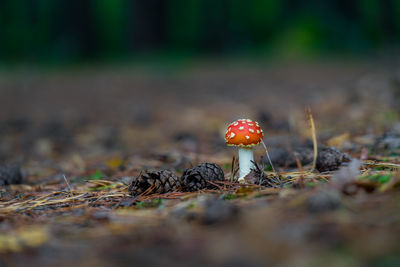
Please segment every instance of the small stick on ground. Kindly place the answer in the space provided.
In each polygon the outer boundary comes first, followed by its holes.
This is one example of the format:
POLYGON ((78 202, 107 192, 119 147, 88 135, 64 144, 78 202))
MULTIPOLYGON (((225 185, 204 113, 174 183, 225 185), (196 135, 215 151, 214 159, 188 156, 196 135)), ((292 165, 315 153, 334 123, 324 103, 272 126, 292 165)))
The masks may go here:
POLYGON ((317 139, 316 134, 316 130, 314 120, 311 112, 311 108, 307 106, 306 111, 307 121, 308 121, 312 136, 314 153, 313 165, 312 167, 314 171, 316 169, 316 165, 318 153, 317 139))
POLYGON ((231 182, 233 182, 235 176, 238 170, 237 165, 237 160, 235 156, 234 155, 232 159, 231 170, 231 176, 229 180, 231 182))
POLYGON ((219 185, 208 180, 206 180, 206 182, 216 187, 220 190, 222 191, 225 189, 219 185))

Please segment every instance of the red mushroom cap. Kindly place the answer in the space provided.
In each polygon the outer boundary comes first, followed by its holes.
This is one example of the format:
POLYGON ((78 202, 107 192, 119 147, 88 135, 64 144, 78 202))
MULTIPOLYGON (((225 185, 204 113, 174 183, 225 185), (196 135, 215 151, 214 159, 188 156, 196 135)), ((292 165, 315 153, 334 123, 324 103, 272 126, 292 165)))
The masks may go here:
POLYGON ((260 144, 263 137, 263 131, 260 127, 258 123, 249 119, 240 119, 231 123, 228 127, 227 131, 225 135, 225 140, 228 146, 233 146, 245 147, 249 148, 260 144))

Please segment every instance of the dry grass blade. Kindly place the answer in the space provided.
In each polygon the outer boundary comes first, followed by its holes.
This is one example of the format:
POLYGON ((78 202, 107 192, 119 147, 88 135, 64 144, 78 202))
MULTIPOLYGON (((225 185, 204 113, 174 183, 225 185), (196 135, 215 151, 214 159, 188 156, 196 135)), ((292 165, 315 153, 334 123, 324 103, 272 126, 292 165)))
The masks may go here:
POLYGON ((49 206, 58 204, 62 204, 70 202, 72 202, 75 200, 84 200, 87 193, 84 193, 76 196, 56 199, 52 199, 60 193, 63 193, 61 192, 54 192, 54 193, 35 199, 31 199, 23 202, 19 202, 10 204, 6 203, 0 206, 0 212, 1 214, 13 212, 32 210, 32 209, 45 206, 49 206))
POLYGON ((311 130, 312 137, 313 143, 314 155, 312 168, 313 168, 314 171, 316 169, 316 165, 318 153, 318 147, 317 143, 316 130, 314 120, 311 112, 311 108, 307 106, 306 110, 306 114, 308 123, 311 130))
POLYGON ((150 200, 155 199, 183 199, 197 196, 198 194, 198 192, 169 192, 171 193, 167 193, 161 194, 157 193, 148 195, 143 195, 139 196, 136 200, 138 202, 150 200))
POLYGON ((63 178, 67 185, 69 191, 70 197, 73 197, 72 189, 65 175, 66 174, 63 174, 63 178))
POLYGON ((268 158, 270 164, 275 176, 279 176, 278 175, 273 165, 270 157, 269 154, 268 150, 263 140, 261 140, 261 142, 265 150, 267 158, 268 158))
POLYGON ((387 168, 400 169, 400 164, 393 163, 387 162, 377 162, 369 160, 368 161, 364 161, 363 164, 368 168, 374 168, 378 167, 387 168))

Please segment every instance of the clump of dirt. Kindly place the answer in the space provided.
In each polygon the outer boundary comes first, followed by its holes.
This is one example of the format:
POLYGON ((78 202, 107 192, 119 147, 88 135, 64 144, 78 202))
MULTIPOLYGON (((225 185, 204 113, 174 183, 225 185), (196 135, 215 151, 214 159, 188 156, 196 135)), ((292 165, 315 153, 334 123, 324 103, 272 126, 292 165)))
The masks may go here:
POLYGON ((0 186, 6 185, 17 184, 21 184, 23 180, 23 177, 21 171, 20 166, 16 164, 7 164, 5 165, 0 165, 0 186))
POLYGON ((239 208, 235 205, 231 203, 225 201, 221 199, 208 199, 205 204, 205 211, 201 219, 201 221, 205 224, 211 224, 231 222, 232 220, 236 218, 239 212, 239 208))
MULTIPOLYGON (((273 146, 273 147, 269 149, 271 160, 273 164, 279 167, 288 168, 293 168, 297 167, 297 161, 299 161, 302 165, 306 165, 311 163, 313 159, 313 152, 312 148, 305 146, 298 146, 294 148, 284 147, 277 147, 273 146)), ((264 159, 265 164, 269 164, 268 159, 264 159)))
POLYGON ((315 193, 308 198, 306 204, 307 202, 307 208, 310 212, 317 213, 318 213, 335 210, 339 208, 342 205, 341 200, 340 193, 336 190, 330 189, 326 189, 324 190, 320 190, 315 193))
POLYGON ((262 186, 268 187, 279 188, 283 186, 284 184, 280 178, 280 177, 273 175, 268 175, 264 172, 264 168, 258 164, 254 162, 254 166, 255 166, 248 175, 246 175, 244 179, 245 179, 246 183, 259 185, 262 186))
POLYGON ((376 138, 375 142, 373 146, 373 151, 376 153, 382 153, 392 155, 400 155, 400 133, 398 133, 394 131, 390 132, 388 132, 377 138, 376 138))

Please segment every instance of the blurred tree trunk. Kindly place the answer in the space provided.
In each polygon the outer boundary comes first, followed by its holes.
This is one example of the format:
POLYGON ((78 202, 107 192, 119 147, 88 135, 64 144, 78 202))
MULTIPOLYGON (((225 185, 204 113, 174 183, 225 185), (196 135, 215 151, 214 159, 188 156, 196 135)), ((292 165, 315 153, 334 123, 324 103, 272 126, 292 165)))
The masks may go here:
POLYGON ((1 48, 3 57, 7 59, 24 59, 29 53, 29 31, 30 33, 29 24, 29 14, 30 6, 24 1, 6 0, 2 0, 0 3, 0 36, 1 48))
POLYGON ((98 40, 99 52, 103 57, 112 58, 110 57, 121 56, 127 49, 126 39, 128 34, 127 24, 128 8, 128 4, 126 0, 97 0, 93 2, 93 9, 96 28, 95 29, 98 40))
POLYGON ((96 27, 94 23, 94 16, 92 10, 92 1, 90 0, 70 1, 72 0, 62 0, 63 4, 62 23, 63 21, 62 29, 65 30, 71 45, 76 47, 72 47, 72 53, 76 53, 77 56, 86 59, 90 59, 95 57, 98 53, 98 49, 99 45, 95 31, 96 27))
POLYGON ((167 13, 168 18, 167 21, 167 25, 168 43, 169 47, 175 50, 185 50, 197 51, 200 46, 202 21, 204 14, 204 9, 203 0, 170 0, 169 3, 167 13))
POLYGON ((135 52, 144 51, 148 51, 152 49, 161 49, 166 42, 167 24, 167 0, 133 0, 131 8, 131 15, 130 21, 132 29, 132 35, 133 47, 135 52))

